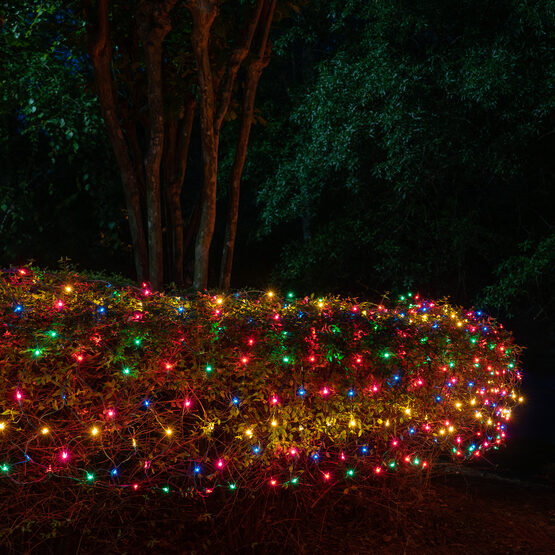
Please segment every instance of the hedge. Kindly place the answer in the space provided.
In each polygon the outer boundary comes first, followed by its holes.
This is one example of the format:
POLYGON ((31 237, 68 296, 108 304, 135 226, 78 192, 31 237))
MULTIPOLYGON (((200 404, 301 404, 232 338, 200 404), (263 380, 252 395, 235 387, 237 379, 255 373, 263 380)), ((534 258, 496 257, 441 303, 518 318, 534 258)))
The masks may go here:
POLYGON ((178 297, 150 291, 147 287, 119 287, 70 272, 50 273, 31 268, 14 268, 0 272, 0 371, 1 375, 0 478, 20 488, 48 481, 53 489, 70 487, 112 490, 131 495, 133 491, 207 496, 217 488, 256 491, 283 488, 323 488, 339 483, 370 483, 408 473, 426 472, 442 455, 464 462, 504 443, 512 408, 522 400, 518 395, 520 349, 504 326, 478 311, 457 308, 445 301, 429 301, 409 293, 393 303, 385 299, 381 305, 337 297, 314 298, 257 291, 215 295, 204 292, 178 297))

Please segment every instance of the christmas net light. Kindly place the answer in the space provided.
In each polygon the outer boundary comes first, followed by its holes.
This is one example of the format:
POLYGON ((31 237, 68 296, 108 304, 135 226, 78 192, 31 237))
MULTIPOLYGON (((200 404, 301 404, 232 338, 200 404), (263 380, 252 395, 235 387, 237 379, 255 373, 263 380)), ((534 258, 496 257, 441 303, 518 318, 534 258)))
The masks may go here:
POLYGON ((519 348, 508 331, 486 315, 408 294, 389 306, 332 297, 317 299, 244 292, 223 296, 200 294, 179 298, 153 292, 146 286, 117 288, 106 282, 25 269, 0 272, 0 370, 2 381, 0 400, 0 478, 21 485, 47 480, 100 488, 121 488, 131 491, 187 492, 210 493, 217 487, 253 490, 306 485, 327 487, 330 483, 383 480, 385 476, 426 471, 444 454, 458 461, 474 459, 504 443, 512 408, 519 403, 519 348))

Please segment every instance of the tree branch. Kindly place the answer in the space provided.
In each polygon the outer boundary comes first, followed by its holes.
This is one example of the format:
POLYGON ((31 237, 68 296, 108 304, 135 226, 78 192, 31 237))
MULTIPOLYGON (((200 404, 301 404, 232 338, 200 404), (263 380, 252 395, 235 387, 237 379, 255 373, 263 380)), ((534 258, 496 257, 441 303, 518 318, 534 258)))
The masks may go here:
POLYGON ((246 28, 241 35, 243 38, 242 42, 235 48, 230 58, 220 90, 218 106, 215 122, 216 131, 219 132, 224 118, 228 110, 230 104, 233 88, 238 70, 248 54, 260 17, 265 0, 258 0, 251 17, 246 26, 246 28))

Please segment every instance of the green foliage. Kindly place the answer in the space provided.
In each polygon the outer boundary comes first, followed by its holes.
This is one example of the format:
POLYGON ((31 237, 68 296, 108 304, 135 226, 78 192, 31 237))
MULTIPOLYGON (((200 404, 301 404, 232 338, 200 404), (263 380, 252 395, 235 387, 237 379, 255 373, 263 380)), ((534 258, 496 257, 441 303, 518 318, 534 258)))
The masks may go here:
POLYGON ((555 287, 555 275, 553 271, 555 267, 555 235, 551 235, 535 245, 530 242, 520 244, 520 253, 504 261, 496 270, 498 282, 485 288, 480 299, 484 305, 502 311, 509 316, 515 316, 520 313, 530 317, 544 319, 551 318, 554 305, 553 291, 555 287))
POLYGON ((295 238, 286 249, 278 272, 282 279, 307 287, 345 289, 345 283, 397 289, 414 283, 434 291, 471 295, 488 282, 495 267, 514 252, 513 245, 528 235, 543 235, 552 216, 548 206, 553 203, 553 133, 555 69, 552 45, 555 17, 552 3, 518 1, 486 4, 476 1, 455 6, 444 2, 366 2, 355 0, 345 3, 313 3, 283 41, 294 52, 299 43, 321 61, 292 85, 290 117, 275 110, 269 124, 270 144, 255 154, 267 170, 258 194, 264 233, 283 233, 285 223, 295 238))
POLYGON ((84 53, 84 27, 77 17, 78 3, 33 1, 16 4, 6 4, 1 8, 2 30, 0 37, 3 70, 0 79, 0 159, 3 170, 0 180, 0 229, 3 239, 0 249, 0 258, 6 262, 36 256, 44 263, 53 264, 62 253, 86 264, 98 264, 98 258, 126 250, 126 227, 117 172, 107 147, 98 105, 88 86, 89 63, 84 53))

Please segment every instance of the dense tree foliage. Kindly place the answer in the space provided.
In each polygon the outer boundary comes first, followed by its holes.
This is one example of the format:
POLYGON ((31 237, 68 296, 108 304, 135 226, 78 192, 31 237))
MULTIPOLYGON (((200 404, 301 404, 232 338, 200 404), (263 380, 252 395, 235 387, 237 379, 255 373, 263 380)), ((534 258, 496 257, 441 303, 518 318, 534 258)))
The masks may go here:
MULTIPOLYGON (((292 59, 301 44, 305 51, 300 61, 320 59, 303 74, 303 81, 283 86, 291 96, 289 119, 274 111, 270 137, 258 155, 274 170, 255 177, 266 179, 258 194, 265 231, 295 229, 296 238, 285 249, 280 267, 283 279, 300 282, 307 288, 372 288, 427 287, 432 290, 471 297, 492 278, 491 272, 515 251, 516 244, 528 239, 533 244, 545 240, 553 228, 553 163, 554 77, 553 36, 555 13, 552 2, 469 2, 462 4, 431 2, 354 2, 314 3, 302 13, 289 36, 286 58, 292 59)), ((504 269, 502 279, 509 279, 504 269)))
POLYGON ((0 35, 0 52, 2 63, 0 98, 0 161, 2 168, 0 179, 0 233, 2 237, 1 257, 4 264, 24 261, 32 256, 50 265, 62 255, 74 258, 89 266, 109 263, 113 269, 125 270, 126 266, 110 259, 113 253, 125 254, 128 250, 120 188, 110 186, 117 177, 117 171, 108 153, 97 104, 87 85, 86 62, 80 52, 83 30, 76 25, 69 12, 59 11, 55 3, 29 1, 18 7, 6 4, 2 10, 2 31, 0 35))

